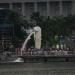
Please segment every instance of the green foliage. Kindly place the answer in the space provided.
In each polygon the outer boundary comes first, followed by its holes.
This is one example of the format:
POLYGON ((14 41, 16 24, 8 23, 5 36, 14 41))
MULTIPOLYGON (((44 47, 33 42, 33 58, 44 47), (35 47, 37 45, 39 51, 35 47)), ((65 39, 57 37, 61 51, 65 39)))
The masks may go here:
POLYGON ((28 42, 26 47, 29 48, 33 47, 34 48, 35 47, 34 36, 32 35, 30 40, 28 42))
POLYGON ((23 32, 21 28, 23 27, 27 27, 26 26, 28 22, 25 20, 23 18, 18 12, 10 10, 9 14, 8 12, 7 20, 9 23, 14 25, 14 36, 12 40, 12 44, 13 42, 14 46, 17 46, 19 44, 19 40, 21 40, 21 41, 25 39, 26 35, 26 32, 23 32))
MULTIPOLYGON (((33 22, 36 22, 36 26, 40 26, 42 30, 42 46, 45 46, 47 41, 51 47, 53 45, 59 43, 59 38, 55 39, 55 36, 62 36, 60 35, 67 37, 65 36, 70 36, 71 35, 73 30, 75 30, 75 16, 71 16, 63 17, 64 16, 55 17, 51 18, 46 16, 40 16, 40 13, 36 12, 38 13, 33 13, 30 17, 33 22)), ((9 18, 10 22, 14 24, 14 29, 15 35, 14 33, 15 37, 14 38, 15 42, 14 40, 15 44, 18 44, 20 42, 17 40, 24 40, 25 39, 25 35, 26 33, 21 30, 22 25, 24 28, 28 28, 27 27, 32 25, 26 20, 22 18, 24 17, 20 16, 20 14, 17 14, 19 13, 12 11, 14 12, 10 11, 8 15, 9 15, 8 20, 9 18)), ((31 42, 30 44, 33 44, 34 42, 33 43, 31 42)))
POLYGON ((59 41, 59 39, 56 40, 55 38, 56 34, 58 36, 62 36, 60 35, 67 37, 65 36, 70 36, 71 35, 73 30, 75 30, 75 16, 69 16, 65 17, 61 16, 57 17, 52 17, 54 18, 40 16, 40 14, 38 13, 33 13, 31 17, 32 20, 36 21, 36 24, 40 26, 42 30, 42 45, 45 46, 47 41, 48 43, 49 41, 50 45, 57 44, 59 41), (36 15, 35 16, 35 14, 36 14, 36 15))

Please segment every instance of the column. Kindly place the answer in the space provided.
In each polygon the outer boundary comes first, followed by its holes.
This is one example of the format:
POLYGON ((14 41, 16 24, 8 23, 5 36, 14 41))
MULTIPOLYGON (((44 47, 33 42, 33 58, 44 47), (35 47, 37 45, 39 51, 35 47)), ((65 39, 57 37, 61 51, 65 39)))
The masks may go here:
POLYGON ((25 15, 25 3, 22 3, 22 13, 24 17, 25 15))
POLYGON ((47 16, 50 16, 50 4, 51 3, 47 2, 47 16))
POLYGON ((35 12, 39 11, 37 9, 37 2, 35 2, 34 5, 34 12, 35 12))
POLYGON ((12 10, 13 8, 13 4, 11 3, 9 3, 9 9, 12 10))
POLYGON ((62 1, 60 0, 59 5, 59 13, 61 17, 62 14, 62 1))
POLYGON ((75 1, 73 0, 72 3, 72 15, 75 15, 75 1))

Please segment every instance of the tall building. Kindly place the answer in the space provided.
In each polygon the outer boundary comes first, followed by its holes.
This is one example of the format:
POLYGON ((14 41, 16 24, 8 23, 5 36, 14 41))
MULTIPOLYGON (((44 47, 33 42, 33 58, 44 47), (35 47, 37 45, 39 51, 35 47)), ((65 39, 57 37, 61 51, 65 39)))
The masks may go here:
POLYGON ((57 16, 64 15, 65 16, 70 15, 74 15, 75 13, 75 0, 0 0, 0 8, 5 8, 17 10, 17 11, 22 13, 24 16, 28 16, 32 14, 34 12, 40 12, 41 15, 46 16, 57 16))
POLYGON ((7 19, 8 14, 10 11, 6 9, 7 10, 3 9, 1 10, 0 11, 0 52, 5 51, 7 48, 8 50, 9 45, 11 44, 11 40, 13 40, 14 34, 14 24, 10 23, 7 19))

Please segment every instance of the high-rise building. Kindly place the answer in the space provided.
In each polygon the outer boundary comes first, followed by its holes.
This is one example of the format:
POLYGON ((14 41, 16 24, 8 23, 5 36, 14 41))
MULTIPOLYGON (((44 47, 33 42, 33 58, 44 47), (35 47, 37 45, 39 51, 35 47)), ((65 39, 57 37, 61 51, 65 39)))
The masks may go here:
POLYGON ((22 13, 24 16, 28 16, 32 14, 34 12, 40 12, 41 15, 46 16, 58 16, 62 15, 66 16, 69 15, 74 15, 75 13, 75 0, 0 0, 0 8, 7 8, 17 10, 17 11, 22 13))
POLYGON ((8 49, 9 45, 11 44, 11 40, 13 40, 14 34, 14 24, 11 23, 7 20, 8 14, 10 11, 6 9, 7 10, 3 9, 1 10, 0 11, 0 53, 2 51, 6 51, 4 50, 8 49))

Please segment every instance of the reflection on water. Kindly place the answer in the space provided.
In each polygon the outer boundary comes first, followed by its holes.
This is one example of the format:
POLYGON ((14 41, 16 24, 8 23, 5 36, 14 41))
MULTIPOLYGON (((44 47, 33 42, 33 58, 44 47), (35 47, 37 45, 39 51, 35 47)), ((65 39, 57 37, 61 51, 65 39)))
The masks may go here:
POLYGON ((75 62, 51 62, 47 63, 10 63, 2 64, 1 62, 0 67, 0 75, 75 75, 75 62))
POLYGON ((47 63, 0 63, 0 69, 4 69, 9 68, 7 69, 12 68, 17 68, 15 69, 20 68, 20 69, 23 68, 33 68, 31 69, 36 68, 46 68, 53 69, 51 68, 55 69, 58 68, 56 69, 63 68, 75 68, 75 62, 51 62, 47 63))

